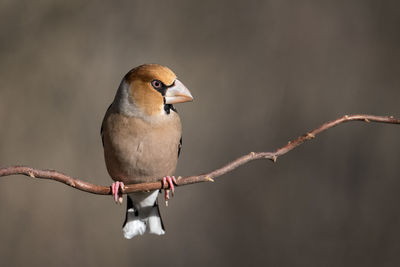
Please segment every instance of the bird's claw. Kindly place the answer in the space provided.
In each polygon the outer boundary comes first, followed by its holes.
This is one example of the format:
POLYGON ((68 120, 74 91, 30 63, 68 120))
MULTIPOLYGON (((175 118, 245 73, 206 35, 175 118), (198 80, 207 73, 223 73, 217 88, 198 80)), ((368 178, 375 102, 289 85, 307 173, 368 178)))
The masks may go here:
POLYGON ((123 196, 121 191, 123 190, 125 186, 123 182, 122 182, 116 181, 118 182, 114 182, 111 187, 112 189, 112 194, 116 203, 122 204, 123 200, 123 196))
POLYGON ((174 196, 174 183, 176 184, 177 182, 175 177, 173 176, 167 176, 162 178, 163 184, 164 186, 168 186, 169 184, 170 189, 167 189, 163 190, 165 191, 165 201, 167 207, 168 205, 168 200, 170 199, 169 195, 169 191, 171 190, 172 196, 174 196))

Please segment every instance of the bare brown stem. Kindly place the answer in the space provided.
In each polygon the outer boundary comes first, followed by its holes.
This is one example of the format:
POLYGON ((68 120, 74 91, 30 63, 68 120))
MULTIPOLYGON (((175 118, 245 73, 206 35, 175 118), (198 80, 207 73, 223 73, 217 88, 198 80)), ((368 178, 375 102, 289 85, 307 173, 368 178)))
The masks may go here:
MULTIPOLYGON (((278 157, 287 153, 305 142, 314 138, 320 133, 340 124, 345 122, 354 121, 372 122, 396 124, 400 124, 400 120, 391 116, 380 116, 357 114, 359 115, 347 115, 325 123, 311 131, 291 141, 286 145, 272 152, 251 152, 238 158, 234 161, 230 162, 218 169, 207 173, 194 176, 180 177, 177 178, 177 186, 180 186, 197 183, 214 181, 213 179, 228 173, 242 165, 257 159, 269 159, 276 163, 278 157)), ((28 176, 33 178, 48 179, 54 180, 65 184, 77 189, 94 194, 107 195, 111 195, 111 190, 110 186, 101 186, 89 183, 69 176, 53 170, 40 170, 24 166, 10 166, 8 167, 0 168, 0 177, 20 174, 28 176)), ((157 182, 136 184, 126 185, 122 193, 140 192, 168 188, 168 185, 164 185, 161 181, 157 182)))

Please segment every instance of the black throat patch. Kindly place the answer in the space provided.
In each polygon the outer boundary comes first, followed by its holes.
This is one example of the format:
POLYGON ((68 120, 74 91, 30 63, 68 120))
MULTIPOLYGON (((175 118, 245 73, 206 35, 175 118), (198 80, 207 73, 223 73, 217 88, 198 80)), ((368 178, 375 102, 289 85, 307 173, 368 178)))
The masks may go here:
POLYGON ((174 110, 172 111, 177 112, 175 108, 172 104, 165 104, 165 97, 164 99, 164 108, 165 112, 169 115, 171 110, 174 110))

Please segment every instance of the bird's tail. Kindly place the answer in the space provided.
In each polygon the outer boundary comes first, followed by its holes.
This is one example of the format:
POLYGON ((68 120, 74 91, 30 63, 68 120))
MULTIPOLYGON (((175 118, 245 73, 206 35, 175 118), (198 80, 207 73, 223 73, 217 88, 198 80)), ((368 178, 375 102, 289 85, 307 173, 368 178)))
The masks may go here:
POLYGON ((153 192, 143 193, 134 193, 127 196, 127 206, 126 217, 125 221, 123 225, 123 233, 125 238, 130 239, 137 235, 142 235, 147 232, 153 234, 161 235, 165 233, 165 231, 162 220, 160 216, 159 209, 157 201, 158 190, 153 192))

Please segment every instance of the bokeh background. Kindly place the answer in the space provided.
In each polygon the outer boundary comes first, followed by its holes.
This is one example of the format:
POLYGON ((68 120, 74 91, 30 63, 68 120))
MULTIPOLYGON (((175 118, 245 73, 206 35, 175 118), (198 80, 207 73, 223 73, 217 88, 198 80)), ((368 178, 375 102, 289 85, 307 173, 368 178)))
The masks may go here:
MULTIPOLYGON (((173 69, 195 97, 195 102, 177 106, 183 122, 184 144, 177 175, 193 175, 212 170, 235 158, 251 151, 271 151, 324 122, 345 114, 358 113, 400 116, 400 5, 398 1, 90 1, 20 1, 2 0, 0 6, 0 166, 23 164, 38 168, 52 168, 97 184, 107 185, 111 183, 104 164, 99 129, 104 114, 124 74, 133 67, 145 63, 161 63, 173 69)), ((180 188, 168 207, 160 206, 167 232, 164 237, 148 235, 124 241, 121 231, 125 208, 114 204, 111 197, 91 195, 52 181, 36 180, 21 176, 5 177, 0 179, 0 259, 2 266, 339 266, 399 266, 400 262, 400 137, 400 126, 355 122, 332 129, 279 159, 276 164, 266 161, 252 162, 210 183, 193 185, 180 188)))

